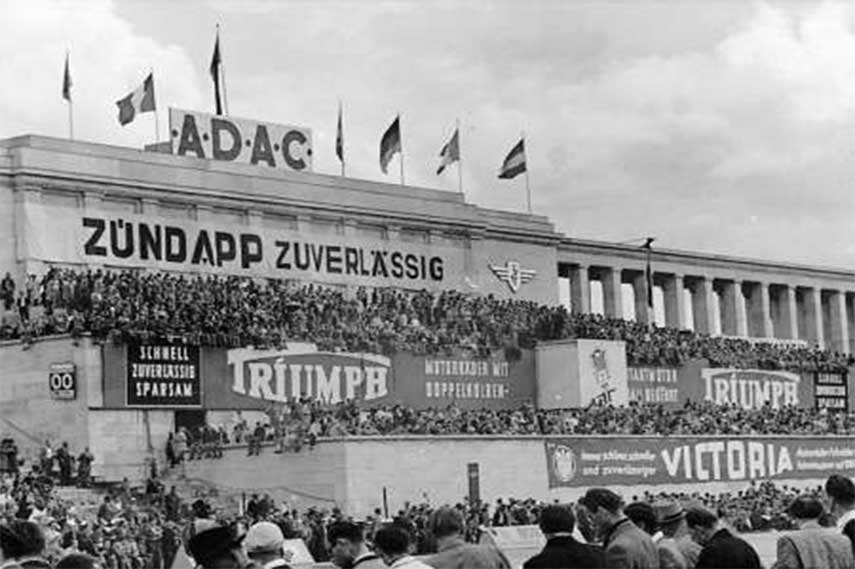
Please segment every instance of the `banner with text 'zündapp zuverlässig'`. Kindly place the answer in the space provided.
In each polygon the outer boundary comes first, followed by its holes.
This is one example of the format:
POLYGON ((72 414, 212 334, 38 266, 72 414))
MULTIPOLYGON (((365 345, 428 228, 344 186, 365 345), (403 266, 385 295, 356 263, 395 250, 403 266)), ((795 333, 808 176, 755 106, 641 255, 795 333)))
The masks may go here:
POLYGON ((180 344, 156 343, 131 343, 125 346, 125 358, 126 404, 130 407, 201 407, 202 401, 199 347, 180 344))
POLYGON ((855 475, 855 440, 851 437, 710 437, 607 437, 551 438, 545 441, 545 450, 549 487, 576 487, 643 484, 648 485, 689 484, 693 483, 826 478, 831 471, 849 476, 855 475))

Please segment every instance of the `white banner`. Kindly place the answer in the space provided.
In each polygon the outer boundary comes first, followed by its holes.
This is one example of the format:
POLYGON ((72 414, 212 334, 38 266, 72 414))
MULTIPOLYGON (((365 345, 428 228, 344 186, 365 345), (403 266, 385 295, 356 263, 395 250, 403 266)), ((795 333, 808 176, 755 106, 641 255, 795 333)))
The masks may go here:
POLYGON ((312 171, 312 134, 310 129, 287 125, 282 125, 170 108, 169 113, 171 148, 173 154, 180 156, 193 156, 199 158, 253 164, 261 164, 280 169, 299 171, 312 171))

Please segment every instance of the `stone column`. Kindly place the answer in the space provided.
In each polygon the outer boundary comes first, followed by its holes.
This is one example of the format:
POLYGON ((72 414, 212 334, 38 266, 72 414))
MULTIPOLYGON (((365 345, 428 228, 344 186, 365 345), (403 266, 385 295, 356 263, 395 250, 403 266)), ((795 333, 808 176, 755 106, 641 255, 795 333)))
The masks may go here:
POLYGON ((621 289, 621 270, 614 268, 606 268, 602 273, 601 280, 603 288, 603 299, 605 316, 613 318, 623 318, 622 296, 621 289))
POLYGON ((684 280, 682 275, 671 275, 666 278, 664 285, 665 315, 665 322, 666 326, 684 330, 686 326, 684 290, 684 280))
POLYGON ((737 322, 737 314, 739 311, 737 302, 736 285, 733 281, 726 281, 722 283, 720 307, 721 313, 721 324, 722 334, 727 335, 739 335, 739 330, 737 322))
POLYGON ((585 314, 590 313, 590 283, 588 266, 583 265, 579 265, 570 267, 570 294, 573 314, 585 314))
POLYGON ((734 291, 736 327, 737 335, 743 337, 748 337, 747 313, 745 297, 743 293, 743 283, 740 279, 733 282, 734 291))
POLYGON ((783 293, 783 300, 781 306, 781 313, 784 320, 784 330, 788 339, 799 339, 798 312, 796 289, 795 287, 787 285, 783 293))
POLYGON ((714 326, 715 320, 713 312, 714 306, 712 299, 714 292, 712 279, 703 277, 699 277, 695 282, 692 292, 692 304, 694 328, 696 332, 706 333, 711 334, 715 333, 714 326))
POLYGON ((805 313, 807 317, 807 340, 823 348, 825 344, 822 312, 821 293, 821 289, 814 287, 807 290, 804 297, 806 304, 805 309, 805 313))
POLYGON ((647 301, 647 295, 646 276, 644 272, 633 275, 632 283, 634 292, 634 312, 636 321, 642 323, 646 324, 652 321, 652 311, 649 307, 647 301))
POLYGON ((847 311, 845 293, 841 291, 833 291, 830 297, 831 337, 827 339, 828 347, 832 350, 849 353, 849 335, 847 311))

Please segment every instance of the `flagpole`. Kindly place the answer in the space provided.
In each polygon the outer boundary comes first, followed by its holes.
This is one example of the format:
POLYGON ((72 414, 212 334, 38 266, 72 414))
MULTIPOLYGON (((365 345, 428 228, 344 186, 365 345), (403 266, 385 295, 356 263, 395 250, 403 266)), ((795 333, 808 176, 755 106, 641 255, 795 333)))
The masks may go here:
POLYGON ((160 142, 159 125, 159 114, 158 107, 156 101, 156 97, 157 89, 154 88, 154 84, 153 65, 150 69, 150 73, 152 78, 152 86, 154 94, 154 99, 155 131, 155 139, 154 143, 156 144, 160 142))
POLYGON ((399 136, 399 142, 401 147, 400 156, 400 167, 401 185, 403 186, 405 185, 404 172, 404 163, 403 140, 401 124, 401 114, 402 113, 398 112, 399 136))
POLYGON ((462 156, 460 132, 460 123, 459 118, 456 118, 456 132, 458 139, 458 179, 459 193, 463 195, 462 180, 462 156))
POLYGON ((340 98, 339 101, 339 120, 340 130, 336 135, 341 137, 341 176, 345 178, 345 155, 344 146, 343 123, 343 116, 342 103, 340 98))
MULTIPOLYGON (((224 115, 228 116, 228 109, 226 87, 226 81, 224 67, 224 58, 222 52, 222 48, 220 45, 220 58, 219 71, 222 81, 222 87, 223 107, 224 115)), ((218 22, 216 26, 217 30, 217 38, 219 38, 220 25, 218 22)))
MULTIPOLYGON (((531 199, 528 158, 527 154, 524 154, 526 168, 525 169, 526 190, 527 200, 527 206, 528 214, 532 214, 531 199)), ((525 136, 524 132, 521 132, 521 138, 523 141, 523 147, 525 152, 525 136)))
POLYGON ((68 103, 68 109, 69 131, 69 136, 70 140, 74 141, 73 120, 73 104, 71 98, 69 98, 68 103))
POLYGON ((67 48, 66 53, 65 71, 63 79, 64 87, 67 80, 68 82, 68 96, 67 100, 68 104, 69 138, 70 140, 74 141, 73 122, 73 98, 71 94, 70 67, 69 69, 69 51, 67 48))

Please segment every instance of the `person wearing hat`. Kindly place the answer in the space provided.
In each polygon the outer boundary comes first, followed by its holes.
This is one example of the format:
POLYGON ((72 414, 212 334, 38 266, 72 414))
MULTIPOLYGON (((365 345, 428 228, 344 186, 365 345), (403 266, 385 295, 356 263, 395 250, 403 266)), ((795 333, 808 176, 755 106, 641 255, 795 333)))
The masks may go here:
POLYGON ((466 527, 462 515, 458 509, 445 506, 438 509, 430 516, 429 523, 430 532, 436 540, 437 553, 425 560, 427 565, 440 569, 510 569, 511 565, 506 556, 496 547, 490 544, 474 544, 465 542, 463 536, 466 527))
POLYGON ((431 569, 431 566, 417 559, 410 554, 412 538, 409 532, 402 526, 393 522, 385 525, 378 530, 374 537, 374 544, 375 550, 387 566, 393 569, 431 569))
POLYGON ((659 529, 663 537, 656 544, 662 569, 690 569, 695 567, 702 547, 693 541, 690 535, 685 521, 686 515, 684 509, 678 502, 669 500, 655 503, 653 505, 659 529))
POLYGON ((787 533, 778 538, 776 569, 806 569, 816 567, 822 567, 828 569, 841 569, 855 567, 855 560, 849 539, 834 528, 823 528, 818 521, 824 510, 823 504, 815 497, 804 495, 796 498, 789 506, 786 511, 799 527, 797 531, 787 533))
POLYGON ((244 547, 250 559, 263 569, 289 568, 290 554, 288 560, 285 559, 284 544, 285 540, 281 530, 276 524, 264 521, 256 523, 249 528, 244 541, 244 547))
POLYGON ((686 522, 694 540, 703 547, 698 558, 696 569, 761 569, 762 565, 756 550, 746 541, 732 534, 730 530, 722 523, 714 512, 702 506, 692 506, 686 510, 686 522))
POLYGON ((614 492, 605 488, 593 488, 588 490, 579 503, 588 512, 603 538, 603 544, 606 554, 606 567, 613 568, 653 569, 659 567, 659 556, 652 537, 636 526, 623 511, 623 502, 620 496, 614 492))
POLYGON ((540 529, 547 541, 545 547, 540 553, 529 559, 523 565, 523 569, 550 569, 558 567, 570 569, 574 568, 597 569, 606 567, 604 551, 599 547, 578 542, 572 535, 575 527, 575 517, 572 510, 568 506, 554 505, 548 505, 541 511, 538 522, 540 529))
POLYGON ((190 538, 188 544, 188 549, 194 560, 201 569, 245 569, 254 565, 247 557, 242 547, 242 543, 245 536, 239 535, 233 527, 214 526, 197 533, 190 538))
POLYGON ((363 529, 359 524, 346 521, 332 523, 327 532, 327 536, 330 546, 331 561, 338 567, 345 569, 384 569, 385 565, 378 555, 370 551, 365 544, 364 533, 363 529))

